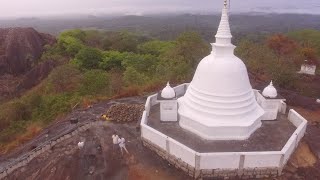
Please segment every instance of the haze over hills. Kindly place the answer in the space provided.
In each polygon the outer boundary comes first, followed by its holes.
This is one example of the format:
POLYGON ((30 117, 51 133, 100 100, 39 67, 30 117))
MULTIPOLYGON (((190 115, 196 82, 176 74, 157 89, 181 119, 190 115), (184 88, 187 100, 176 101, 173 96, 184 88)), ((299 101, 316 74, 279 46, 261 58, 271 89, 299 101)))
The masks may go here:
MULTIPOLYGON (((67 29, 72 29, 76 28, 87 29, 120 30, 128 30, 156 38, 167 40, 169 39, 173 39, 182 32, 187 31, 197 31, 208 41, 212 41, 220 19, 219 15, 181 14, 165 14, 160 15, 136 16, 135 15, 121 16, 72 16, 60 17, 24 18, 20 18, 8 20, 0 20, 0 27, 33 27, 38 31, 55 35, 67 29)), ((279 32, 285 32, 302 29, 320 29, 320 22, 319 24, 320 15, 294 14, 277 14, 251 13, 235 14, 231 13, 231 27, 235 37, 236 38, 253 33, 258 34, 265 34, 279 32)))
MULTIPOLYGON (((189 13, 204 14, 220 12, 223 1, 221 0, 202 0, 199 2, 191 0, 164 0, 160 1, 140 0, 117 0, 119 1, 112 0, 108 1, 102 0, 80 1, 76 0, 70 0, 66 1, 60 0, 50 1, 32 0, 22 3, 18 0, 13 0, 9 1, 6 1, 1 4, 0 11, 1 12, 0 17, 34 17, 58 15, 68 15, 72 14, 93 15, 139 15, 177 13, 189 13)), ((256 0, 231 0, 230 4, 231 4, 230 8, 232 13, 246 13, 250 12, 269 13, 295 13, 318 14, 320 13, 320 2, 316 0, 300 1, 302 0, 270 0, 266 1, 256 0)))

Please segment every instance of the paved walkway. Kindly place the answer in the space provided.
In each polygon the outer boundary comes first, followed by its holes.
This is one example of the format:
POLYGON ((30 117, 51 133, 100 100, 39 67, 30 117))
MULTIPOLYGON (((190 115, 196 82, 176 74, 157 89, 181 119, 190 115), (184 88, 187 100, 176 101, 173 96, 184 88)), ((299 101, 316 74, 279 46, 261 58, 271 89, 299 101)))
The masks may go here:
POLYGON ((277 121, 262 121, 262 126, 258 130, 253 133, 249 139, 245 140, 234 140, 230 141, 220 140, 205 140, 194 134, 188 131, 183 129, 179 126, 178 122, 168 122, 164 123, 160 122, 160 109, 159 104, 152 107, 149 115, 148 125, 161 132, 178 141, 199 152, 241 152, 264 151, 280 151, 287 141, 296 129, 291 122, 287 119, 285 115, 280 115, 277 121))

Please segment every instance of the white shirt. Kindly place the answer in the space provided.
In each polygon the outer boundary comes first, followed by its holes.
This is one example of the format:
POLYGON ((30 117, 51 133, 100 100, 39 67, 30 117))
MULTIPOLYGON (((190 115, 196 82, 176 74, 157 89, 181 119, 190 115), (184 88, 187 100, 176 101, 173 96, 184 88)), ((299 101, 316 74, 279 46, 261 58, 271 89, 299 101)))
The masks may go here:
POLYGON ((119 139, 119 136, 117 135, 112 135, 113 143, 114 144, 118 144, 119 142, 118 143, 119 139))
POLYGON ((119 138, 118 142, 120 147, 124 147, 125 145, 125 139, 123 138, 119 138))

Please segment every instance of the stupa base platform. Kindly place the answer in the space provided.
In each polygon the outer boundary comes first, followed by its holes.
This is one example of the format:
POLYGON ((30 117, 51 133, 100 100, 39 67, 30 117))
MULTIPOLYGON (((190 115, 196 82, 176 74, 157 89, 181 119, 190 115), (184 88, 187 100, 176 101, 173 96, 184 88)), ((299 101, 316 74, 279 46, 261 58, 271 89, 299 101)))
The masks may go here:
POLYGON ((180 115, 179 125, 184 129, 185 129, 199 136, 204 139, 211 140, 245 140, 249 138, 251 134, 255 132, 258 128, 260 128, 262 123, 260 119, 258 119, 251 124, 249 125, 243 125, 241 124, 237 126, 237 124, 229 125, 224 125, 208 126, 204 125, 199 122, 193 120, 188 117, 180 115))
POLYGON ((292 134, 296 128, 290 121, 288 121, 286 115, 279 115, 277 121, 262 121, 261 125, 262 126, 252 133, 250 137, 243 140, 207 140, 181 127, 178 122, 174 122, 166 123, 160 121, 160 109, 159 104, 151 107, 150 114, 148 120, 148 125, 158 131, 170 137, 199 152, 222 152, 261 151, 279 151, 285 144, 292 134))
MULTIPOLYGON (((144 145, 169 162, 172 166, 182 170, 190 176, 194 178, 217 178, 221 179, 230 178, 242 179, 259 178, 272 178, 281 175, 282 171, 284 167, 295 150, 306 131, 307 121, 295 111, 291 110, 287 113, 286 109, 280 109, 282 113, 278 113, 277 119, 273 121, 261 121, 261 127, 252 133, 248 139, 244 140, 207 140, 181 127, 178 122, 160 122, 160 108, 157 99, 157 93, 148 97, 145 106, 145 110, 142 116, 140 125, 141 129, 141 139, 144 145)), ((189 84, 183 84, 174 88, 178 97, 183 96, 189 84)))

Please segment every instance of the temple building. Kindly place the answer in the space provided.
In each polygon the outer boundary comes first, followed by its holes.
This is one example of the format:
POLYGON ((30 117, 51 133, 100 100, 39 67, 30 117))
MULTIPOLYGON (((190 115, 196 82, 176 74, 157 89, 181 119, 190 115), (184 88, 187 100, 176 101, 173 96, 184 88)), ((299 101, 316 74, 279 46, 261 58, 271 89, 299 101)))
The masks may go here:
POLYGON ((168 83, 161 92, 148 96, 145 106, 145 110, 142 116, 140 125, 143 144, 155 152, 175 167, 195 178, 204 177, 215 177, 225 179, 232 177, 243 178, 254 178, 275 177, 280 175, 284 167, 306 131, 307 121, 302 116, 292 109, 288 110, 284 99, 277 91, 276 86, 271 80, 262 91, 252 88, 248 75, 247 69, 243 61, 234 55, 235 46, 231 42, 232 37, 229 23, 228 2, 224 0, 221 18, 217 33, 215 36, 216 40, 212 45, 212 52, 200 61, 191 82, 172 87, 168 83))
POLYGON ((306 61, 301 65, 301 68, 299 72, 298 73, 302 74, 315 75, 316 73, 316 64, 312 63, 312 60, 310 63, 308 60, 304 60, 306 61))

